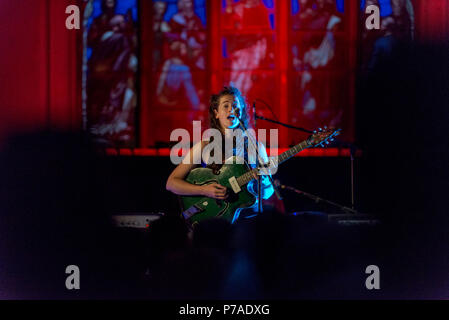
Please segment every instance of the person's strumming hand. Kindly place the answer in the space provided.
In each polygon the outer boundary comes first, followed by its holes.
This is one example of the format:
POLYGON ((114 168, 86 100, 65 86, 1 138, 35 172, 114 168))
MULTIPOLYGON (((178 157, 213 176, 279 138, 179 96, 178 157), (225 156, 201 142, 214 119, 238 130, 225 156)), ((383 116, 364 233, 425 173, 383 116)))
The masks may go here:
POLYGON ((213 183, 206 185, 202 186, 202 193, 203 195, 211 198, 223 200, 227 198, 227 188, 217 183, 213 183))

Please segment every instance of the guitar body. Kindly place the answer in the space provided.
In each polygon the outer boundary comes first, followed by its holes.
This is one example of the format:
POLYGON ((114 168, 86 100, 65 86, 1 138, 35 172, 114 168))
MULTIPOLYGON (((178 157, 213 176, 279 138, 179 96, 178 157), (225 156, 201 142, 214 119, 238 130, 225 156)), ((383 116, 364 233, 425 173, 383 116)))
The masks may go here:
POLYGON ((198 222, 205 219, 217 217, 223 218, 233 223, 237 219, 241 209, 250 207, 256 203, 256 197, 247 190, 247 186, 243 186, 238 193, 234 192, 230 184, 229 179, 233 177, 237 178, 248 171, 246 165, 233 163, 234 164, 224 164, 216 175, 211 168, 196 168, 190 171, 186 179, 187 182, 197 185, 205 185, 213 183, 218 183, 224 186, 228 189, 228 198, 224 200, 219 200, 201 196, 181 196, 184 211, 194 206, 199 212, 195 214, 189 219, 193 223, 198 222))

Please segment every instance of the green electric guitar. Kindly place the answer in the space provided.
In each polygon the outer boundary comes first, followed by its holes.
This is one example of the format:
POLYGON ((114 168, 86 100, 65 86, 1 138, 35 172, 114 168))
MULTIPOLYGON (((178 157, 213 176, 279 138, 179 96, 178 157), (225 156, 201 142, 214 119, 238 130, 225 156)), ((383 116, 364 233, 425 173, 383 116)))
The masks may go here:
MULTIPOLYGON (((184 218, 188 219, 192 224, 208 218, 220 217, 232 222, 238 219, 240 211, 244 208, 252 207, 256 201, 256 197, 247 190, 247 184, 257 176, 258 168, 248 169, 248 165, 237 163, 237 158, 233 157, 232 161, 228 161, 216 172, 209 168, 196 168, 190 171, 186 179, 187 182, 197 185, 204 185, 213 183, 217 183, 225 186, 228 190, 228 197, 224 200, 219 200, 202 196, 181 196, 183 214, 184 218)), ((310 147, 323 146, 339 134, 340 130, 321 128, 306 140, 300 143, 276 157, 269 157, 270 166, 276 166, 287 160, 303 150, 310 147)))

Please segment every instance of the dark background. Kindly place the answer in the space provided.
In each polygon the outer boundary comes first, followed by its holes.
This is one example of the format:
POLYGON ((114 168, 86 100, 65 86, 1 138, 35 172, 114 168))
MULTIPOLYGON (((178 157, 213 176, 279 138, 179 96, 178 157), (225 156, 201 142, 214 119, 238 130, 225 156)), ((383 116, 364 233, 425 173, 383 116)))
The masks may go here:
MULTIPOLYGON (((53 35, 55 49, 64 41, 66 57, 42 44, 48 34, 37 28, 30 30, 21 25, 15 37, 31 39, 28 43, 16 42, 4 60, 2 95, 3 145, 0 156, 0 299, 148 298, 152 299, 243 298, 311 299, 316 298, 345 299, 438 299, 447 298, 449 255, 447 192, 449 188, 448 94, 448 49, 446 39, 400 47, 370 73, 359 73, 356 91, 356 145, 362 152, 355 160, 355 183, 356 209, 380 219, 379 227, 347 227, 332 226, 317 220, 288 216, 291 212, 309 210, 336 213, 328 207, 315 207, 309 200, 284 191, 286 215, 267 212, 255 220, 231 226, 220 222, 207 225, 196 234, 193 244, 188 242, 185 226, 177 217, 178 209, 176 197, 165 191, 165 180, 173 168, 168 158, 111 156, 100 155, 85 134, 78 132, 77 114, 79 97, 72 81, 58 81, 58 75, 71 69, 76 80, 76 65, 70 56, 75 36, 53 35), (112 213, 164 212, 168 215, 146 232, 113 229, 106 223, 112 213), (65 290, 65 267, 70 264, 80 265, 82 290, 78 292, 65 290), (381 291, 366 291, 364 268, 371 263, 381 268, 381 291), (29 65, 17 68, 21 63, 36 48, 40 48, 29 65)), ((283 183, 345 205, 350 205, 350 163, 348 158, 310 158, 293 158, 281 167, 276 177, 283 183)), ((38 5, 39 17, 25 10, 45 31, 48 14, 63 8, 65 3, 38 5)), ((4 2, 1 13, 15 12, 10 2, 4 2)), ((0 20, 10 22, 16 17, 12 14, 0 20)), ((4 28, 7 39, 11 39, 9 28, 4 28)), ((21 9, 32 1, 21 1, 21 9)), ((446 29, 440 28, 435 34, 442 35, 446 29)))

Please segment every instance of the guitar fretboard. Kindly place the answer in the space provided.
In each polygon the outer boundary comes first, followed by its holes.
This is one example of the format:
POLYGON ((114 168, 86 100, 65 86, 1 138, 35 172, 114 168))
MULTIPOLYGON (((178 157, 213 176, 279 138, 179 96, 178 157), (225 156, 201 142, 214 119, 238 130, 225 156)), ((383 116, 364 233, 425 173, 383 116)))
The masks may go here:
MULTIPOLYGON (((273 158, 271 158, 270 162, 271 166, 276 166, 284 162, 298 153, 307 148, 311 146, 307 140, 304 141, 291 148, 283 153, 277 157, 273 158)), ((239 186, 242 186, 254 179, 258 172, 257 168, 254 168, 237 178, 237 183, 238 181, 239 186)))

